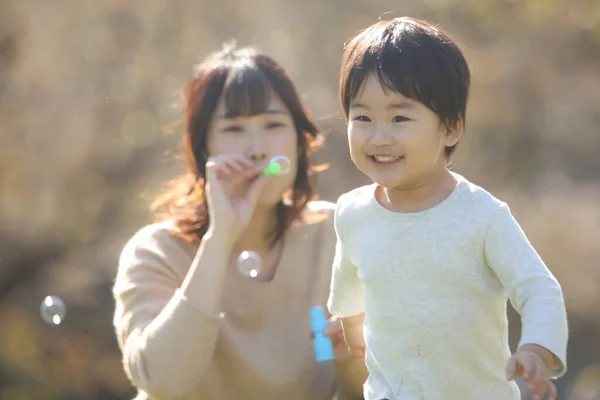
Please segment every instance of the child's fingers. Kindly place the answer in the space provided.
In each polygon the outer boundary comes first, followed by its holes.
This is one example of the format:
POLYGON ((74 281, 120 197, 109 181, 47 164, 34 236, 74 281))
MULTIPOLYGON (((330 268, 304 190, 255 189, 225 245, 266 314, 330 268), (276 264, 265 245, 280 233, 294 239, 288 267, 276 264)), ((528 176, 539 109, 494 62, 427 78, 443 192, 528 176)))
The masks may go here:
POLYGON ((538 365, 536 368, 536 375, 532 378, 530 384, 529 382, 528 388, 533 394, 534 392, 533 400, 541 400, 544 396, 544 395, 548 394, 548 400, 556 396, 556 390, 553 384, 550 380, 549 377, 542 373, 540 369, 544 367, 538 365))
POLYGON ((333 320, 329 322, 324 332, 325 335, 328 336, 332 337, 337 334, 342 333, 343 335, 343 331, 342 327, 341 322, 338 318, 338 320, 333 320))
POLYGON ((545 397, 543 396, 547 394, 549 395, 547 399, 548 400, 552 399, 552 390, 553 386, 550 382, 546 380, 541 380, 537 385, 534 390, 529 390, 533 393, 532 400, 541 400, 545 397))
POLYGON ((355 356, 355 357, 364 358, 365 349, 365 345, 361 341, 355 340, 351 341, 346 343, 348 343, 351 354, 355 356))
POLYGON ((527 355, 519 358, 523 369, 522 374, 523 378, 529 383, 531 383, 540 376, 541 370, 538 369, 538 365, 537 360, 533 357, 527 355))
POLYGON ((330 336, 329 336, 331 340, 334 347, 340 344, 341 343, 345 343, 343 333, 336 333, 330 336))
POLYGON ((545 367, 540 359, 534 355, 530 354, 526 354, 524 357, 520 357, 523 368, 523 377, 528 384, 528 390, 533 393, 532 400, 542 400, 547 393, 551 399, 552 397, 552 393, 555 393, 555 389, 547 374, 545 367))
MULTIPOLYGON (((323 330, 324 335, 331 338, 334 343, 340 340, 344 339, 342 326, 341 325, 341 320, 333 316, 328 322, 327 327, 323 330)), ((314 338, 314 334, 311 329, 309 332, 309 336, 312 340, 314 338)))
MULTIPOLYGON (((339 343, 344 341, 344 337, 343 332, 339 332, 328 335, 325 335, 330 337, 334 346, 339 343)), ((310 331, 309 330, 308 335, 311 340, 315 338, 314 332, 310 331)))
POLYGON ((507 378, 509 381, 513 380, 519 375, 520 369, 520 364, 518 358, 514 355, 509 358, 508 364, 507 362, 506 374, 507 378))
POLYGON ((364 349, 357 347, 353 347, 355 348, 350 348, 350 352, 354 357, 361 358, 365 358, 365 354, 364 349))
POLYGON ((518 353, 511 356, 507 364, 506 373, 508 381, 513 380, 520 375, 528 384, 528 389, 533 395, 531 400, 542 400, 547 393, 547 400, 556 400, 556 389, 550 380, 544 366, 536 356, 525 353, 518 353))
POLYGON ((549 392, 549 387, 545 381, 543 380, 539 380, 534 384, 529 384, 528 386, 529 392, 533 393, 532 400, 541 400, 545 394, 549 392))
POLYGON ((538 362, 533 361, 528 374, 527 382, 537 388, 541 387, 545 388, 544 393, 548 388, 550 381, 547 375, 544 365, 538 362))
POLYGON ((549 394, 546 400, 556 400, 557 396, 557 391, 555 385, 551 382, 550 381, 549 394))
POLYGON ((339 343, 342 343, 344 340, 344 334, 343 332, 339 332, 332 335, 331 336, 331 342, 332 342, 334 346, 339 343))
POLYGON ((531 384, 533 384, 533 380, 536 376, 535 363, 530 359, 525 358, 525 359, 521 361, 521 363, 523 370, 522 376, 524 380, 531 384))

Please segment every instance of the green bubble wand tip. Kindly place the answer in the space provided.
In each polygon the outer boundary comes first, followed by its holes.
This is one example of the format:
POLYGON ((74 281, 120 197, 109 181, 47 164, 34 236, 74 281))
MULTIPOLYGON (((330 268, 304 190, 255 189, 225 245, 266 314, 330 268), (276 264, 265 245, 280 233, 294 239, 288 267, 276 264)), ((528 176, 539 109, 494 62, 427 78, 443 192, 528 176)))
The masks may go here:
POLYGON ((273 176, 288 173, 290 169, 290 162, 288 158, 284 156, 276 156, 270 161, 268 165, 261 174, 261 176, 273 176), (283 168, 279 161, 284 162, 286 167, 283 168))

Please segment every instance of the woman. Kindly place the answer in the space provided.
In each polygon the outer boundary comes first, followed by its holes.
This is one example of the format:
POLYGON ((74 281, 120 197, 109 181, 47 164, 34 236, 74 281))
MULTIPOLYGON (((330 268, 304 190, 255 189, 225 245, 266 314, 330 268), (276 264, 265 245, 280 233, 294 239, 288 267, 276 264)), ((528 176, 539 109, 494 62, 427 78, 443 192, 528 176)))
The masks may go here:
POLYGON ((303 107, 292 82, 284 70, 272 59, 249 48, 239 49, 230 46, 211 56, 199 66, 185 89, 185 154, 189 168, 170 190, 159 198, 155 206, 157 222, 142 229, 127 243, 121 255, 114 291, 116 306, 114 321, 126 373, 139 392, 137 399, 249 399, 326 400, 337 395, 341 398, 362 398, 362 387, 367 375, 363 360, 352 358, 345 345, 339 322, 330 318, 327 334, 333 339, 336 360, 332 363, 316 363, 309 333, 309 308, 326 304, 335 244, 332 203, 312 201, 313 192, 309 182, 309 155, 319 142, 317 128, 303 107), (262 262, 257 276, 250 278, 238 273, 237 258, 244 249, 260 254, 262 262), (289 173, 276 176, 260 176, 270 159, 281 154, 290 160, 289 173))

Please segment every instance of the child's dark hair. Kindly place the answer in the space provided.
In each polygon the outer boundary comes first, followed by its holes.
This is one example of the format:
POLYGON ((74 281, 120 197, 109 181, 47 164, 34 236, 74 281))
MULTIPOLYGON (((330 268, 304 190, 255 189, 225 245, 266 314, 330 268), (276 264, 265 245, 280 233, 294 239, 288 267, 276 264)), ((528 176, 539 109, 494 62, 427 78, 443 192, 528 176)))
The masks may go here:
MULTIPOLYGON (((470 73, 466 60, 457 45, 448 35, 438 28, 426 22, 406 17, 402 17, 387 21, 379 21, 361 32, 346 45, 341 66, 340 87, 340 98, 346 118, 348 118, 350 104, 362 88, 369 75, 375 74, 385 90, 397 92, 408 98, 419 101, 437 114, 442 122, 448 127, 456 128, 459 122, 465 123, 466 109, 470 84, 470 73)), ((457 146, 445 148, 446 157, 450 158, 457 146)))

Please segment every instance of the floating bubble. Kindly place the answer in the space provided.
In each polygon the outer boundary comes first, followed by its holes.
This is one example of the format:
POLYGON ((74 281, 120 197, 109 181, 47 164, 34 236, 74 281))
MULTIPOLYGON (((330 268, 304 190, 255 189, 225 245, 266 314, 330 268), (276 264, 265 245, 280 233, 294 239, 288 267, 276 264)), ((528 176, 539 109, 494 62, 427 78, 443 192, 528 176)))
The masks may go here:
POLYGON ((281 175, 289 173, 291 167, 291 163, 288 157, 281 155, 273 157, 270 161, 268 165, 262 173, 261 176, 272 176, 281 175))
POLYGON ((243 251, 238 258, 237 265, 238 270, 240 274, 246 277, 253 278, 257 276, 260 271, 262 261, 260 256, 256 252, 252 251, 243 251))
POLYGON ((48 296, 41 302, 40 308, 41 316, 44 321, 49 324, 58 325, 64 320, 66 313, 66 307, 63 301, 60 297, 56 296, 48 296))

